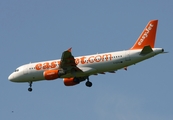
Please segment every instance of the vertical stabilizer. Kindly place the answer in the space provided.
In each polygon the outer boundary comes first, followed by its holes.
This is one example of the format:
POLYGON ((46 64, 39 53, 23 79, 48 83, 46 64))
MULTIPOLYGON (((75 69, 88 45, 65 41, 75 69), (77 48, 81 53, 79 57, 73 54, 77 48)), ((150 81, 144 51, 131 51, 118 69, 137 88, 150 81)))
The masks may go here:
POLYGON ((155 41, 157 28, 158 20, 153 20, 149 21, 149 22, 139 37, 136 42, 131 49, 131 50, 136 49, 142 49, 146 46, 151 46, 149 47, 154 48, 155 41))

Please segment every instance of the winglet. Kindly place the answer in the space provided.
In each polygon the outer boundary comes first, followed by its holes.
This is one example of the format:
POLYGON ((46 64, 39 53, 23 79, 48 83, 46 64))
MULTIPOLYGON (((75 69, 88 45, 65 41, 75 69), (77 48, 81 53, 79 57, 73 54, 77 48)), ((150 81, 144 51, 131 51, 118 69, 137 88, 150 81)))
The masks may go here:
POLYGON ((142 49, 146 46, 151 46, 149 47, 154 48, 155 41, 157 28, 158 20, 153 20, 149 21, 149 22, 139 37, 136 42, 131 49, 131 50, 138 49, 142 49))
POLYGON ((72 48, 73 47, 70 48, 66 51, 71 52, 72 48))

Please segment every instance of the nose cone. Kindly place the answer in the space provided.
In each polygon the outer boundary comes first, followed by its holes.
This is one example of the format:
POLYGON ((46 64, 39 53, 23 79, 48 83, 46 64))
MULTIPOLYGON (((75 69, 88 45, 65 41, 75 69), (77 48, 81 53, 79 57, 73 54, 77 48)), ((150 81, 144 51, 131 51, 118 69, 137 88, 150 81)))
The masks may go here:
POLYGON ((11 74, 10 76, 9 74, 8 80, 13 81, 13 77, 14 79, 13 74, 11 74))

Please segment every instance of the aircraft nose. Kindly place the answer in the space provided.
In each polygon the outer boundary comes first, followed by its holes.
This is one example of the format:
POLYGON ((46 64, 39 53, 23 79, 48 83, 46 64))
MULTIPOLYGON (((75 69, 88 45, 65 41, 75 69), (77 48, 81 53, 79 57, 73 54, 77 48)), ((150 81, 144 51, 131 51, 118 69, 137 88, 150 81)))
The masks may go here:
POLYGON ((13 81, 13 77, 14 79, 13 74, 11 74, 10 76, 9 74, 8 80, 13 81))

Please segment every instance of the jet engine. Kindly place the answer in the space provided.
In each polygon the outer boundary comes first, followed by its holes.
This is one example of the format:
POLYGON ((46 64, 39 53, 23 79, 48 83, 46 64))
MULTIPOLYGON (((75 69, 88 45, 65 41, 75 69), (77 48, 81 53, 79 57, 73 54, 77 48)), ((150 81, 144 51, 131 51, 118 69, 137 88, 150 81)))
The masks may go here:
POLYGON ((73 86, 78 84, 81 83, 74 78, 64 78, 63 81, 64 81, 64 85, 67 86, 73 86))
POLYGON ((48 80, 53 80, 59 78, 66 73, 61 70, 47 70, 46 72, 45 70, 43 74, 45 79, 48 80))

